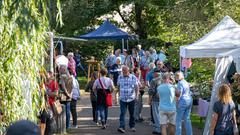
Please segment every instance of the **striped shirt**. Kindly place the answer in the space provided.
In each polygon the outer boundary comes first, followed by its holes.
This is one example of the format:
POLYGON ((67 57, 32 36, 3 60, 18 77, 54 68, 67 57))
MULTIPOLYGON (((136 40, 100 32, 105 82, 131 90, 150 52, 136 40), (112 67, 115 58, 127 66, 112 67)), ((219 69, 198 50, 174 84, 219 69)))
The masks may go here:
POLYGON ((121 75, 118 77, 118 81, 117 83, 119 87, 120 93, 120 100, 124 102, 130 102, 134 100, 135 100, 136 96, 135 90, 138 89, 138 85, 136 76, 132 74, 129 74, 129 76, 125 76, 121 75))

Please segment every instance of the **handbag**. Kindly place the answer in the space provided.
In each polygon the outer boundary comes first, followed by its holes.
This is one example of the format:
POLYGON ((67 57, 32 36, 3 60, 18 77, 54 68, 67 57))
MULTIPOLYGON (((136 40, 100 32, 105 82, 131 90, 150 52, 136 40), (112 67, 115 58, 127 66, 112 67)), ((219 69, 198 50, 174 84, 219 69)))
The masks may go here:
POLYGON ((112 95, 110 91, 110 93, 106 92, 105 88, 104 88, 102 83, 100 78, 99 81, 102 88, 103 89, 106 96, 105 100, 106 104, 107 108, 108 107, 112 106, 112 95))
POLYGON ((62 106, 59 100, 56 100, 53 104, 53 108, 54 114, 58 114, 58 115, 62 113, 62 106))

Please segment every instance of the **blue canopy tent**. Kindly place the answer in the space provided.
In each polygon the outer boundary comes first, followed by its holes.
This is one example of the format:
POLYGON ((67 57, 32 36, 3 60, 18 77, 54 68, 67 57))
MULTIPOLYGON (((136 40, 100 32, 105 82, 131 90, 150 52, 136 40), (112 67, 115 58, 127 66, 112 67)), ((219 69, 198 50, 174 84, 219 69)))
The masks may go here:
MULTIPOLYGON (((100 27, 96 29, 96 30, 84 35, 78 36, 79 38, 84 39, 109 39, 118 40, 122 40, 122 49, 124 49, 124 40, 130 40, 135 39, 136 36, 129 35, 129 34, 116 27, 116 26, 110 23, 109 20, 106 20, 100 27)), ((128 50, 128 45, 127 48, 128 50)))

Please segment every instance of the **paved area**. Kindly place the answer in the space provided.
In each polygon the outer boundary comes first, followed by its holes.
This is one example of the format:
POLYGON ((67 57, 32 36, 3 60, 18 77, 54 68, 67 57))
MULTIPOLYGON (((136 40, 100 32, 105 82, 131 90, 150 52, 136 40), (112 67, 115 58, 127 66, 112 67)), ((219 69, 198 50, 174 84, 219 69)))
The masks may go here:
MULTIPOLYGON (((109 115, 107 123, 108 127, 104 131, 103 129, 92 122, 92 115, 91 111, 92 111, 90 102, 89 97, 89 93, 85 93, 77 107, 78 113, 78 124, 79 128, 70 130, 68 133, 72 135, 117 135, 122 134, 117 131, 117 129, 119 125, 119 106, 114 106, 110 108, 109 109, 109 115)), ((152 133, 152 126, 150 126, 149 118, 150 110, 150 109, 148 105, 146 105, 147 101, 147 96, 144 96, 144 102, 143 117, 145 121, 141 123, 136 123, 136 127, 137 131, 135 132, 131 132, 128 127, 127 129, 126 127, 126 131, 125 135, 151 135, 152 133)), ((198 135, 202 134, 202 131, 196 128, 193 129, 194 135, 198 135)), ((127 116, 126 125, 128 125, 128 114, 127 116)))

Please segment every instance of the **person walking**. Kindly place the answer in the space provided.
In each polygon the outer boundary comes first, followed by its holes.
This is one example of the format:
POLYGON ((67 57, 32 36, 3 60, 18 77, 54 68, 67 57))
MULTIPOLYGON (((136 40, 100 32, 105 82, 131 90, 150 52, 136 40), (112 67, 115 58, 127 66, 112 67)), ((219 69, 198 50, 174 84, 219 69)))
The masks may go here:
POLYGON ((71 72, 70 72, 73 82, 72 95, 72 99, 70 103, 70 108, 72 116, 73 124, 72 123, 72 128, 76 128, 74 129, 78 128, 77 123, 77 109, 76 111, 77 100, 80 99, 80 93, 79 84, 77 80, 71 72))
POLYGON ((167 135, 167 127, 169 128, 168 133, 169 135, 173 135, 175 134, 175 130, 176 112, 176 106, 175 95, 176 93, 175 88, 171 83, 171 76, 169 73, 165 73, 162 78, 163 83, 159 86, 157 88, 158 93, 160 100, 159 105, 160 113, 159 111, 160 116, 160 120, 161 130, 162 135, 167 135))
POLYGON ((152 134, 155 134, 159 135, 161 134, 160 125, 159 104, 159 97, 157 93, 157 88, 161 83, 162 79, 160 70, 155 69, 153 74, 154 78, 153 79, 150 83, 150 87, 148 92, 149 96, 149 105, 153 106, 152 107, 153 118, 154 122, 153 126, 153 130, 152 134))
POLYGON ((107 69, 101 69, 100 72, 101 77, 100 78, 95 80, 93 87, 93 89, 97 96, 97 108, 98 114, 99 114, 101 119, 102 129, 106 129, 106 125, 108 113, 108 107, 106 103, 106 95, 107 93, 111 93, 115 88, 114 87, 113 82, 110 78, 106 77, 107 73, 108 73, 107 69))
POLYGON ((186 135, 192 135, 192 127, 190 117, 192 105, 193 100, 192 99, 189 83, 184 79, 184 76, 182 72, 177 72, 175 75, 176 80, 178 81, 177 88, 177 92, 179 96, 178 98, 177 105, 177 109, 176 126, 176 135, 181 135, 182 129, 182 120, 184 120, 185 127, 186 133, 186 135))
POLYGON ((232 99, 231 89, 230 88, 227 84, 224 84, 219 87, 218 96, 218 101, 215 102, 213 108, 212 123, 211 121, 210 135, 238 135, 238 129, 236 119, 235 105, 232 99))
POLYGON ((141 74, 143 78, 145 85, 147 83, 146 80, 147 73, 149 72, 149 64, 154 61, 152 59, 150 56, 150 55, 149 51, 146 51, 145 55, 141 57, 140 62, 140 66, 141 74))
MULTIPOLYGON (((122 72, 122 70, 121 57, 117 57, 116 59, 116 63, 113 65, 112 66, 110 70, 112 81, 113 79, 114 86, 118 87, 117 86, 117 83, 118 77, 122 72)), ((114 92, 115 98, 115 105, 118 105, 119 103, 119 97, 118 99, 119 95, 118 97, 119 93, 119 89, 117 87, 114 92)))
POLYGON ((144 92, 144 85, 142 85, 140 78, 141 80, 141 72, 139 68, 135 68, 134 71, 133 70, 135 77, 136 75, 137 80, 139 87, 138 85, 139 89, 138 99, 135 103, 134 115, 135 121, 136 122, 140 122, 144 121, 143 117, 142 116, 143 102, 143 98, 142 98, 144 94, 145 90, 144 92))
POLYGON ((119 120, 120 124, 118 130, 119 132, 124 133, 125 133, 125 116, 127 108, 128 108, 129 113, 130 117, 129 122, 129 126, 131 130, 131 131, 135 132, 136 131, 135 126, 134 112, 135 100, 138 100, 139 87, 138 85, 136 76, 132 74, 130 74, 129 69, 127 66, 123 66, 122 69, 122 76, 121 74, 118 78, 118 84, 117 82, 120 92, 120 118, 119 120))
POLYGON ((92 107, 92 112, 93 122, 97 124, 98 124, 98 120, 97 109, 97 97, 93 90, 93 85, 95 81, 98 77, 97 72, 93 72, 91 76, 91 79, 87 84, 85 88, 86 91, 90 91, 90 99, 92 107))

